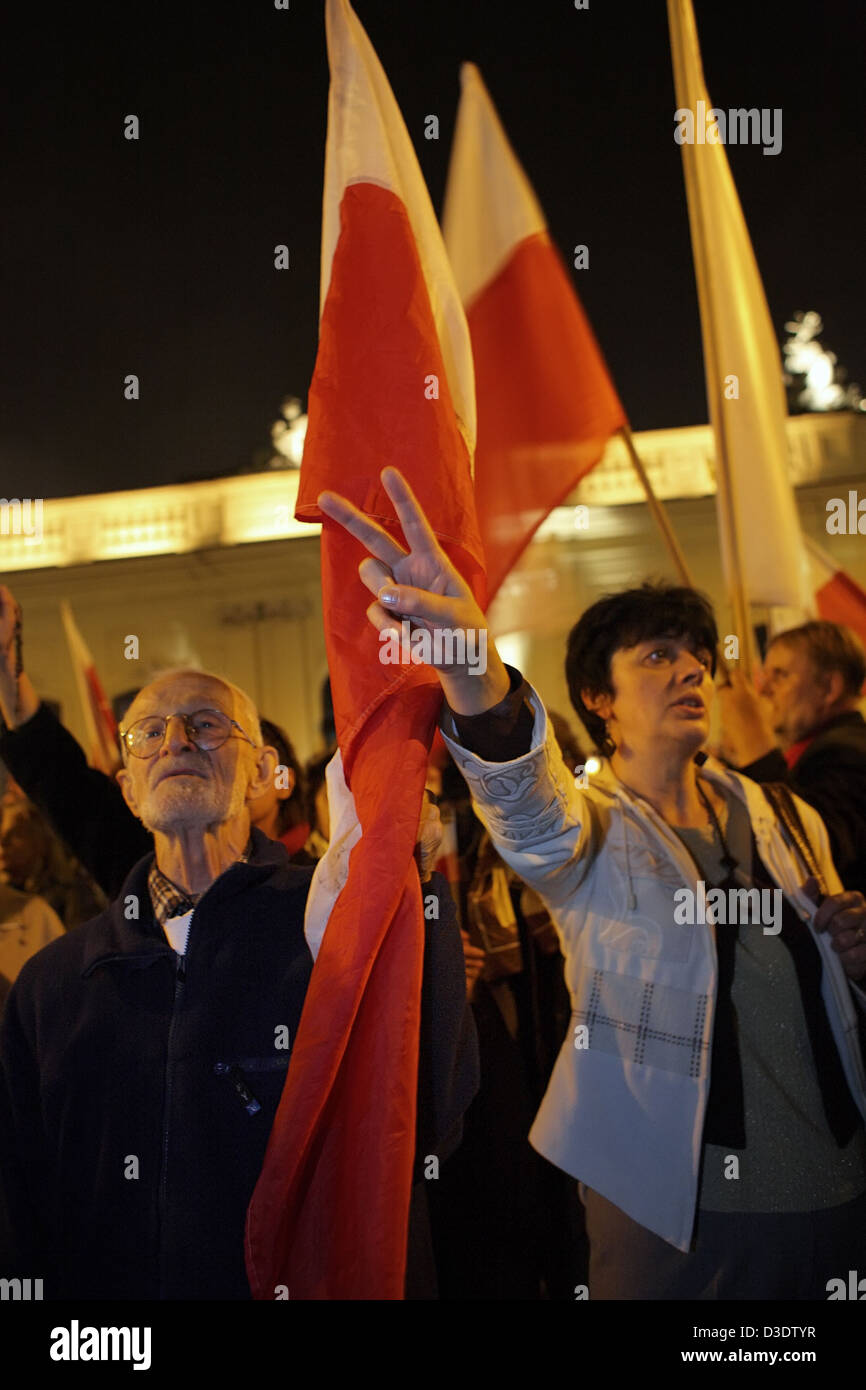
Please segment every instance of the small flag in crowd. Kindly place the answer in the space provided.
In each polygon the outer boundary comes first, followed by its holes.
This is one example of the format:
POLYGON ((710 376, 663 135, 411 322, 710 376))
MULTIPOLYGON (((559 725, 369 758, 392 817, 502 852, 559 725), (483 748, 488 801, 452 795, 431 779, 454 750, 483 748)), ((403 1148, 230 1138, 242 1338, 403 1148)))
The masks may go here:
POLYGON ((866 647, 866 592, 819 547, 808 537, 806 545, 811 567, 815 604, 822 619, 847 626, 855 632, 866 647))
POLYGON ((68 601, 60 600, 60 611, 81 705, 86 734, 85 744, 90 765, 112 776, 119 763, 117 725, 101 682, 92 656, 78 628, 68 601))

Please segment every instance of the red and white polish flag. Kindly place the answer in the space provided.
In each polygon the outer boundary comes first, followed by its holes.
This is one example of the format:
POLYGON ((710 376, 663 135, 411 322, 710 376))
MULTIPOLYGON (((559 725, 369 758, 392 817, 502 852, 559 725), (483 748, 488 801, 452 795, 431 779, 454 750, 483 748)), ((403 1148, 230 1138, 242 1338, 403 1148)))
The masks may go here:
MULTIPOLYGON (((748 603, 808 613, 810 599, 808 567, 793 489, 790 481, 785 398, 780 353, 759 270, 726 153, 716 126, 704 143, 683 142, 681 146, 700 311, 708 405, 716 443, 715 467, 720 479, 717 501, 722 560, 730 593, 741 581, 748 603)), ((667 0, 677 110, 704 113, 714 109, 706 88, 692 0, 667 0)))
POLYGON ((475 495, 487 563, 487 587, 490 600, 544 518, 600 459, 609 438, 627 421, 594 335, 562 261, 549 236, 543 212, 511 146, 477 68, 468 62, 461 69, 461 92, 443 214, 445 243, 469 324, 475 370, 478 435, 475 459, 475 495))
POLYGON ((442 699, 438 677, 426 667, 382 664, 378 635, 365 616, 372 597, 357 575, 364 548, 318 510, 322 490, 339 491, 403 541, 394 510, 380 482, 380 470, 394 464, 406 475, 441 543, 479 596, 484 570, 471 481, 474 411, 470 340, 434 213, 407 131, 380 63, 348 0, 326 0, 326 25, 331 76, 324 189, 320 342, 309 398, 309 416, 296 516, 323 523, 321 548, 324 621, 340 756, 329 770, 329 792, 339 802, 335 840, 316 871, 306 929, 316 959, 282 1097, 247 1221, 247 1270, 254 1297, 272 1300, 283 1287, 293 1299, 402 1299, 414 1151, 424 923, 421 890, 413 856, 431 741, 442 699))

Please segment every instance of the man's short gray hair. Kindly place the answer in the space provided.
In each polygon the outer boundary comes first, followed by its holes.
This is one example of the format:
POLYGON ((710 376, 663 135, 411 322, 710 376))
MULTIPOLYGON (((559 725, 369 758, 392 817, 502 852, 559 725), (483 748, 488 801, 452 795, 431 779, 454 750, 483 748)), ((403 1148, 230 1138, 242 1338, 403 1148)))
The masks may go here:
POLYGON ((847 627, 827 620, 814 620, 774 635, 769 642, 770 648, 778 642, 803 648, 816 671, 822 675, 835 671, 842 676, 845 696, 850 699, 859 699, 866 679, 866 655, 859 637, 847 627))
MULTIPOLYGON (((169 678, 178 678, 186 676, 197 676, 213 681, 231 693, 232 699, 233 715, 256 747, 263 747, 263 739, 258 711, 251 697, 241 688, 221 675, 198 668, 180 667, 156 671, 136 695, 135 699, 151 685, 169 678)), ((123 726, 128 727, 126 717, 123 726)))

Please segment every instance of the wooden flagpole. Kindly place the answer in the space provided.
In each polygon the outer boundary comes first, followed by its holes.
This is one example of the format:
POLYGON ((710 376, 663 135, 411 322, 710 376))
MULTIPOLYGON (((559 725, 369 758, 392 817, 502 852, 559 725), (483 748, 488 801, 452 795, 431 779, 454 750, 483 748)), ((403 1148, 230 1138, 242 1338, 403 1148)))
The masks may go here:
MULTIPOLYGON (((751 676, 753 647, 752 632, 743 578, 743 571, 735 504, 728 466, 729 453, 722 382, 717 355, 710 268, 707 262, 705 241, 700 232, 706 221, 706 211, 701 205, 700 186, 685 146, 683 146, 683 167, 686 186, 694 264, 703 334, 706 385, 710 417, 713 424, 717 450, 715 471, 721 523, 727 538, 731 574, 730 597, 740 641, 740 668, 746 676, 751 676)), ((678 95, 687 91, 684 54, 680 42, 680 33, 671 10, 678 0, 668 0, 668 15, 675 89, 678 95)))
POLYGON ((690 588, 694 587, 682 550, 672 528, 666 512, 653 490, 644 465, 637 452, 630 427, 626 423, 618 431, 624 442, 632 463, 645 492, 650 511, 658 526, 676 568, 682 584, 690 588))
MULTIPOLYGON (((655 494, 644 465, 636 449, 632 433, 627 423, 618 432, 622 438, 633 466, 644 490, 649 508, 667 547, 681 582, 685 587, 694 588, 694 584, 683 553, 663 505, 655 494)), ((725 678, 729 670, 720 645, 717 650, 717 667, 725 678)))

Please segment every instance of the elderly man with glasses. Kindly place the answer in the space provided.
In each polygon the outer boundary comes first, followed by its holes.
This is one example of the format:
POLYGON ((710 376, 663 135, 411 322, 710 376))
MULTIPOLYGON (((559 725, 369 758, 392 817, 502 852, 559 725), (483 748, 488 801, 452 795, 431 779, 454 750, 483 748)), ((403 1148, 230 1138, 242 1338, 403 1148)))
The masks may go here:
MULTIPOLYGON (((43 1279, 46 1298, 248 1299, 243 1253, 244 1219, 282 1089, 313 963, 302 926, 312 870, 291 865, 284 847, 250 826, 249 805, 273 780, 279 758, 263 744, 257 712, 245 693, 216 675, 182 670, 157 679, 136 695, 121 732, 124 763, 117 776, 127 806, 153 834, 155 850, 132 867, 117 898, 104 913, 39 953, 27 964, 9 997, 0 1051, 0 1157, 18 1264, 0 1275, 43 1279)), ((436 1106, 419 1104, 419 1154, 453 1148, 461 1116, 477 1086, 477 1061, 467 1018, 461 942, 442 880, 440 921, 425 923, 425 1009, 437 1022, 421 1049, 419 1096, 436 1095, 436 1106)))
POLYGON ((128 807, 154 835, 155 853, 148 884, 156 910, 162 900, 174 906, 193 906, 219 875, 234 864, 247 861, 252 848, 248 800, 262 794, 274 777, 278 760, 274 749, 264 747, 256 711, 244 693, 224 682, 193 672, 169 676, 146 687, 133 701, 120 734, 125 766, 116 775, 128 807), (251 734, 229 712, 234 705, 251 734), (170 714, 160 712, 174 701, 179 707, 170 714))

